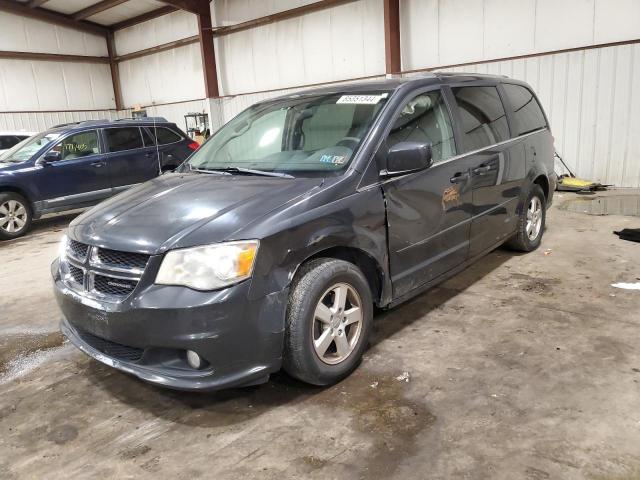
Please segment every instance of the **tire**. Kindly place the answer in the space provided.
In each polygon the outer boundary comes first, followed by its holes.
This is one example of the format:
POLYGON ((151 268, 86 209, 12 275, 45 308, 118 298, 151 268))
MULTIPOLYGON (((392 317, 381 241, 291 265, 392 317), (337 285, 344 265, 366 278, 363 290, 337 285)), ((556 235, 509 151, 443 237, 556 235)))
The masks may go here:
POLYGON ((33 216, 29 202, 19 194, 11 192, 0 193, 0 240, 8 240, 17 238, 23 235, 30 229, 33 216))
POLYGON ((346 261, 326 258, 313 260, 302 266, 294 279, 290 293, 287 311, 283 367, 288 374, 306 383, 322 386, 333 384, 348 376, 358 365, 367 346, 372 327, 373 309, 372 295, 368 282, 358 267, 346 261), (340 301, 344 297, 346 302, 340 301))
POLYGON ((517 233, 505 244, 510 248, 517 251, 528 252, 535 250, 539 247, 544 232, 546 220, 546 198, 540 186, 536 184, 533 184, 527 196, 527 198, 520 213, 518 221, 517 233), (538 222, 538 226, 536 229, 529 221, 531 218, 533 222, 538 222), (533 214, 532 209, 538 204, 537 215, 533 214))

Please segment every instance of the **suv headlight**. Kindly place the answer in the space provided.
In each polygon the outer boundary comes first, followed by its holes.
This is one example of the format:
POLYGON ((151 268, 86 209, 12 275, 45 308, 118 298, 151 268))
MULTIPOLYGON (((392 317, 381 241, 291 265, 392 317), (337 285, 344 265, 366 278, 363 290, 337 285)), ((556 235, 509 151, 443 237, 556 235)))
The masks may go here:
POLYGON ((247 240, 194 247, 169 251, 164 258, 156 278, 155 284, 186 286, 198 290, 214 290, 234 284, 251 277, 259 244, 259 240, 247 240))

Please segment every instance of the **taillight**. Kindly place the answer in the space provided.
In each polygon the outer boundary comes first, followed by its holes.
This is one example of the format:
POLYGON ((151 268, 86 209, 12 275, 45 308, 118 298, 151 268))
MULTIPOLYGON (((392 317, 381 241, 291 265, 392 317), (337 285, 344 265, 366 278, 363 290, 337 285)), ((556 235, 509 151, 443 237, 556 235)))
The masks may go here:
POLYGON ((200 145, 196 142, 194 142, 196 141, 192 142, 187 145, 188 147, 189 148, 194 151, 198 149, 200 145))

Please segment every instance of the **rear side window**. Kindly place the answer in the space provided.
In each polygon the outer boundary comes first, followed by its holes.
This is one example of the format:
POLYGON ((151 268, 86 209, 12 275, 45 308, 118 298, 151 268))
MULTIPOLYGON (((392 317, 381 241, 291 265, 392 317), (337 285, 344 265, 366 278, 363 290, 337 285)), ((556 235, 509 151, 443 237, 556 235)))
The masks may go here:
POLYGON ((0 136, 0 150, 6 150, 11 148, 15 145, 21 141, 21 140, 14 136, 0 136))
POLYGON ((458 106, 462 122, 461 127, 463 131, 465 147, 467 151, 477 150, 507 140, 510 136, 505 111, 496 87, 459 87, 452 89, 458 106))
POLYGON ((111 128, 105 129, 105 133, 108 147, 110 152, 122 151, 143 148, 143 143, 139 127, 124 127, 122 128, 111 128))
POLYGON ((531 91, 523 86, 511 84, 502 84, 506 94, 513 108, 515 120, 515 136, 522 135, 547 126, 543 112, 537 100, 531 91))
POLYGON ((155 141, 152 136, 147 130, 146 128, 141 128, 142 136, 143 136, 144 144, 146 147, 155 145, 155 141))
POLYGON ((177 134, 168 128, 162 127, 149 127, 152 136, 156 137, 159 145, 163 145, 177 142, 183 139, 177 134))

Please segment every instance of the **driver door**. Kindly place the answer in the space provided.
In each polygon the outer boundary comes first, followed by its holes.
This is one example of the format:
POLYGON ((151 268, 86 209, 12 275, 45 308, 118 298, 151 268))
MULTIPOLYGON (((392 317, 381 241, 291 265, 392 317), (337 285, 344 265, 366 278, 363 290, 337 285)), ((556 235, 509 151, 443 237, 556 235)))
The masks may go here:
POLYGON ((108 171, 101 147, 97 130, 88 130, 66 136, 49 150, 60 153, 60 159, 54 162, 41 165, 42 171, 33 178, 40 192, 40 197, 45 199, 45 208, 62 209, 91 204, 108 197, 111 191, 108 171))
POLYGON ((395 118, 394 124, 386 140, 387 149, 400 142, 409 141, 430 143, 432 147, 433 165, 425 170, 391 179, 382 184, 387 205, 388 238, 391 276, 394 298, 402 296, 466 261, 469 246, 472 204, 472 194, 469 184, 470 161, 464 157, 456 159, 457 149, 449 109, 441 90, 431 90, 416 95, 405 104, 395 118))

